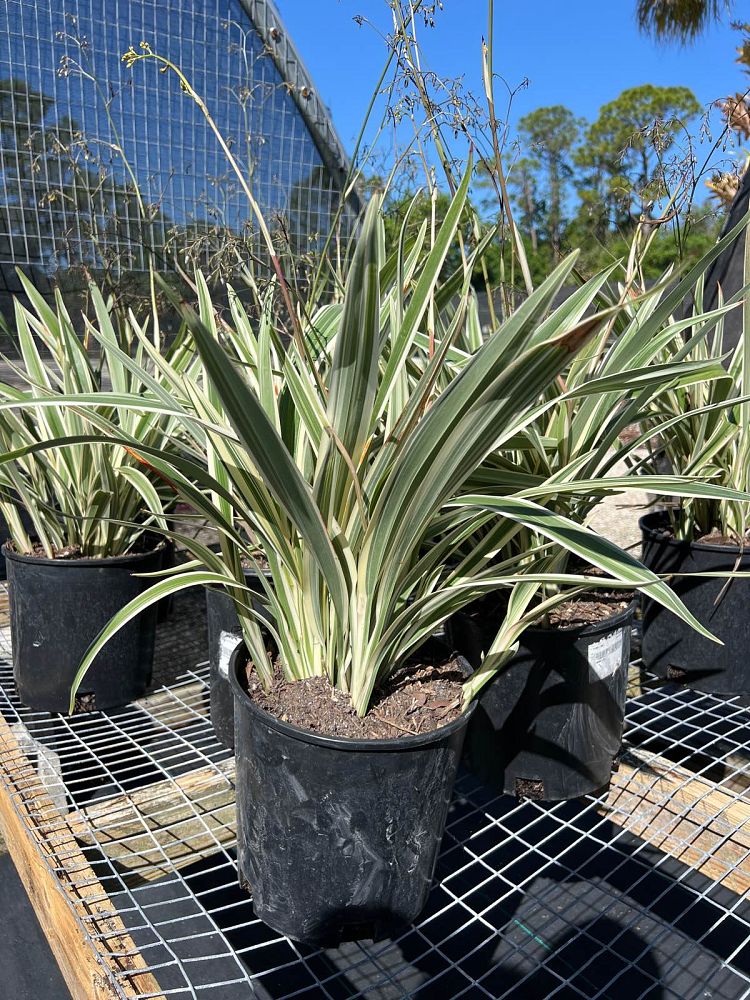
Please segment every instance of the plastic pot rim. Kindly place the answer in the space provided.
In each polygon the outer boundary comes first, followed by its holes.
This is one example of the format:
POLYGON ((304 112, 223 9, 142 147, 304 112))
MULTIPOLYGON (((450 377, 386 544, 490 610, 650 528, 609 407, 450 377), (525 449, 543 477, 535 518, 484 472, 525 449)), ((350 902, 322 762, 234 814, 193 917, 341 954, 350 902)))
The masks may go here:
MULTIPOLYGON (((272 581, 271 570, 264 570, 260 573, 256 570, 251 568, 247 569, 243 568, 243 574, 245 581, 260 580, 261 575, 268 581, 272 581)), ((219 584, 206 584, 205 589, 210 591, 221 592, 225 592, 229 584, 225 585, 219 584)))
POLYGON ((560 634, 566 636, 593 636, 603 632, 608 632, 623 625, 628 619, 634 616, 639 606, 639 598, 637 594, 630 602, 625 609, 601 621, 582 625, 552 626, 547 627, 535 625, 527 627, 521 635, 519 640, 522 644, 524 635, 531 635, 538 636, 543 635, 560 634))
MULTIPOLYGON (((228 673, 235 700, 239 700, 243 708, 258 720, 278 732, 302 742, 345 752, 393 752, 415 749, 432 744, 452 735, 456 731, 467 725, 477 705, 477 698, 473 699, 469 706, 452 722, 423 734, 383 739, 358 739, 320 734, 281 720, 254 703, 239 679, 239 671, 244 668, 249 657, 244 642, 237 645, 231 656, 228 673)), ((462 656, 457 656, 468 677, 472 673, 470 665, 462 656)))
POLYGON ((153 547, 143 552, 124 554, 120 556, 86 557, 71 559, 51 559, 45 556, 20 553, 9 547, 7 540, 2 546, 2 553, 6 558, 16 562, 37 565, 73 567, 113 567, 134 565, 139 561, 151 556, 160 551, 164 551, 167 547, 166 542, 162 539, 153 547))
POLYGON ((652 519, 657 522, 657 517, 666 512, 660 511, 652 511, 639 518, 638 524, 643 536, 650 541, 669 546, 687 548, 698 551, 705 551, 730 555, 734 558, 739 555, 743 556, 750 556, 750 545, 741 550, 738 544, 722 545, 678 539, 673 536, 666 536, 660 532, 655 524, 645 523, 652 519))

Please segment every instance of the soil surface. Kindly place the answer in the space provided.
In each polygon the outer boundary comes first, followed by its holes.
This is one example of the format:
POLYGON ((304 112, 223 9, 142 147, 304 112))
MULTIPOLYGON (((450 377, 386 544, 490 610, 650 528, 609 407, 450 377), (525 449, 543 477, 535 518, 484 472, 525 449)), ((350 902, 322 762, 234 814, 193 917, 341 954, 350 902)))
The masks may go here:
POLYGON ((543 800, 544 796, 544 782, 540 780, 516 778, 514 790, 516 797, 520 799, 543 800))
MULTIPOLYGON (((694 544, 708 544, 738 549, 740 548, 740 540, 734 536, 724 535, 718 528, 714 528, 709 532, 697 535, 694 540, 694 544)), ((657 539, 662 540, 671 540, 675 538, 675 534, 671 527, 667 525, 663 525, 654 529, 654 533, 657 539)), ((750 549, 750 529, 746 532, 743 544, 743 549, 750 549)))
POLYGON ((588 595, 584 594, 563 603, 548 613, 546 624, 552 627, 567 627, 594 624, 624 612, 633 600, 633 592, 627 592, 619 591, 610 593, 602 592, 588 595))
POLYGON ((257 566, 257 568, 264 572, 269 570, 269 565, 265 557, 259 551, 255 556, 255 563, 252 562, 251 559, 243 555, 240 560, 243 570, 255 571, 257 566))
POLYGON ((326 678, 318 677, 289 682, 283 678, 278 660, 272 689, 266 694, 251 664, 247 666, 248 693, 256 705, 281 720, 323 735, 359 739, 387 739, 427 733, 444 726, 461 714, 464 675, 459 660, 455 658, 441 664, 416 664, 405 666, 394 673, 374 696, 368 714, 362 719, 354 711, 349 696, 331 687, 326 678))
MULTIPOLYGON (((71 545, 61 548, 53 548, 53 556, 54 560, 69 561, 81 559, 112 558, 109 556, 100 556, 84 555, 79 545, 71 545)), ((7 545, 9 549, 22 555, 48 559, 49 557, 43 545, 37 541, 33 542, 32 552, 21 552, 12 540, 8 538, 7 545)), ((144 545, 138 543, 126 553, 121 553, 118 557, 129 555, 138 555, 155 550, 156 544, 147 549, 144 545)))
MULTIPOLYGON (((545 621, 541 619, 534 623, 536 626, 563 627, 583 626, 600 622, 623 612, 634 600, 634 592, 619 590, 615 591, 597 590, 589 593, 584 593, 561 604, 548 613, 545 621)), ((488 621, 496 621, 498 625, 507 608, 508 594, 505 590, 485 596, 473 605, 469 614, 479 626, 488 621)), ((605 576, 603 572, 591 567, 572 566, 574 572, 585 572, 592 576, 605 576)))
POLYGON ((95 696, 92 692, 87 694, 78 694, 75 699, 74 704, 74 714, 96 712, 96 703, 95 696))
MULTIPOLYGON (((60 549, 56 548, 52 549, 53 558, 57 560, 73 560, 83 558, 80 546, 76 545, 71 545, 60 549)), ((49 558, 45 549, 40 542, 34 542, 31 552, 26 552, 20 553, 26 556, 33 556, 43 558, 49 558)), ((19 551, 15 544, 9 543, 12 547, 14 551, 19 551)))
MULTIPOLYGON (((740 549, 740 542, 736 537, 724 535, 717 530, 702 535, 696 539, 696 543, 708 544, 733 548, 740 549)), ((750 549, 750 537, 746 536, 743 544, 743 548, 750 549)))

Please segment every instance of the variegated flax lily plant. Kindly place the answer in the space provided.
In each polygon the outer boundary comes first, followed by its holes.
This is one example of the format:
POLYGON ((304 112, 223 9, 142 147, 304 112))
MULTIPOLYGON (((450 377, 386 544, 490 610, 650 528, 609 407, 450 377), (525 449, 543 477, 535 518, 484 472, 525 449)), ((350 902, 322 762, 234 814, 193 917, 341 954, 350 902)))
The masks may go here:
MULTIPOLYGON (((241 559, 262 552, 271 573, 263 582, 273 638, 288 679, 321 675, 349 696, 358 714, 366 714, 374 690, 452 614, 485 592, 512 585, 533 569, 536 552, 514 554, 510 559, 456 573, 455 557, 483 520, 497 515, 492 500, 467 493, 467 482, 488 456, 511 448, 549 402, 545 395, 618 308, 576 319, 567 305, 552 312, 552 286, 542 285, 446 382, 444 366, 465 320, 474 259, 448 279, 440 278, 468 194, 468 171, 434 240, 424 245, 425 233, 386 260, 379 198, 372 198, 349 268, 342 300, 308 314, 301 308, 299 329, 286 349, 280 342, 270 305, 252 322, 234 297, 229 321, 218 322, 204 283, 199 279, 199 311, 180 305, 203 364, 204 373, 178 372, 162 361, 169 392, 158 382, 138 397, 113 393, 111 403, 141 414, 160 412, 180 420, 186 440, 204 443, 205 466, 189 455, 167 455, 135 438, 117 437, 149 460, 155 471, 218 530, 222 548, 218 554, 190 539, 193 561, 157 583, 112 619, 89 650, 79 670, 78 682, 107 638, 146 605, 186 586, 224 584, 235 600, 248 649, 262 683, 271 683, 273 668, 257 615, 244 587, 241 559), (431 302, 435 313, 450 309, 450 320, 424 342, 431 302)), ((631 556, 572 520, 519 495, 517 480, 510 476, 494 484, 508 528, 533 518, 540 531, 610 575, 609 587, 640 588, 707 635, 667 585, 631 556)), ((540 570, 537 579, 566 583, 581 580, 540 570)), ((486 677, 486 672, 466 685, 467 701, 486 677)), ((87 404, 72 397, 67 403, 83 414, 87 404)))
MULTIPOLYGON (((678 343, 676 337, 660 345, 660 361, 678 351, 689 364, 699 364, 711 356, 724 358, 725 378, 688 385, 676 384, 649 405, 642 415, 640 443, 649 447, 648 459, 632 465, 634 470, 644 475, 643 483, 651 482, 661 467, 711 484, 742 491, 750 490, 750 232, 746 230, 744 236, 744 286, 730 299, 730 305, 741 303, 740 335, 730 339, 726 334, 723 318, 712 329, 709 337, 693 337, 685 343, 678 343)), ((731 497, 718 496, 711 491, 703 495, 681 497, 679 505, 670 507, 671 527, 676 538, 691 542, 715 532, 746 550, 750 536, 750 518, 747 505, 731 497)), ((694 328, 700 328, 703 311, 703 277, 701 273, 687 300, 693 305, 686 321, 694 328)), ((749 221, 747 216, 722 242, 737 240, 737 231, 749 221)), ((649 488, 655 493, 662 492, 657 484, 649 488)))
MULTIPOLYGON (((165 515, 178 496, 133 450, 112 442, 125 436, 166 453, 176 447, 182 429, 174 416, 164 412, 140 413, 111 405, 107 381, 115 392, 135 398, 153 384, 155 367, 148 359, 154 348, 134 320, 120 322, 95 285, 91 288, 95 317, 81 338, 58 292, 53 308, 26 277, 20 274, 29 307, 15 303, 15 337, 19 360, 3 359, 15 378, 0 384, 0 445, 5 456, 0 464, 0 506, 18 552, 32 552, 33 538, 50 558, 62 550, 73 548, 84 557, 113 557, 130 553, 146 531, 166 529, 165 515), (92 438, 92 420, 99 419, 110 439, 97 441, 92 438), (91 407, 81 412, 59 402, 75 397, 91 407), (18 504, 25 510, 32 527, 20 516, 18 504), (120 361, 127 356, 130 368, 120 361)), ((198 364, 193 346, 183 334, 171 340, 164 354, 174 372, 185 373, 198 364)))
MULTIPOLYGON (((456 579, 469 573, 477 580, 495 564, 535 552, 536 560, 521 560, 522 576, 512 591, 507 612, 475 683, 481 683, 497 669, 497 661, 530 623, 538 621, 551 596, 579 594, 584 581, 568 567, 588 561, 588 555, 563 537, 561 516, 583 526, 602 499, 634 489, 679 499, 683 510, 705 525, 721 525, 727 535, 736 523, 748 524, 748 465, 750 429, 738 416, 748 404, 742 374, 747 365, 747 346, 741 341, 726 365, 722 364, 724 318, 743 298, 744 289, 719 308, 706 312, 701 309, 703 278, 712 264, 744 231, 746 218, 680 277, 669 269, 647 295, 637 295, 639 268, 615 264, 570 295, 564 305, 538 326, 527 342, 529 346, 548 338, 567 310, 567 323, 576 324, 598 303, 599 309, 619 304, 616 314, 579 350, 562 377, 547 387, 535 415, 515 437, 490 453, 466 481, 462 504, 474 504, 484 513, 476 534, 467 541, 455 566, 456 579), (672 473, 665 475, 654 467, 654 456, 660 452, 669 456, 672 473), (684 303, 692 301, 696 307, 684 316, 684 303), (615 467, 624 461, 626 475, 615 467), (533 510, 528 500, 544 506, 533 510)), ((570 258, 562 262, 534 294, 554 296, 571 280, 574 261, 570 258)), ((476 344, 466 342, 450 351, 445 368, 457 376, 476 350, 476 344)))

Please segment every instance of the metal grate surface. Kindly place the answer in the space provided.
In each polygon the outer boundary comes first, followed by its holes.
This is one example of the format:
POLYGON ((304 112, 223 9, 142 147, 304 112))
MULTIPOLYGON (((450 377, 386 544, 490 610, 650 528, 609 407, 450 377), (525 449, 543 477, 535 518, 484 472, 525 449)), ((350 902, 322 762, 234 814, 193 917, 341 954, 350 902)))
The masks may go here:
POLYGON ((28 712, 15 697, 7 635, 0 653, 0 710, 19 744, 0 753, 0 777, 15 774, 21 747, 35 769, 13 788, 15 806, 31 808, 37 833, 51 843, 72 830, 87 862, 79 878, 58 849, 53 866, 89 907, 82 918, 101 953, 111 957, 120 994, 137 975, 130 960, 133 942, 159 987, 142 995, 217 1000, 248 998, 494 998, 616 998, 660 1000, 736 1000, 750 995, 750 825, 749 712, 737 702, 637 681, 639 693, 630 700, 626 749, 609 793, 597 799, 549 805, 489 795, 469 774, 459 779, 428 909, 418 923, 396 939, 320 951, 297 945, 275 934, 255 917, 251 900, 238 886, 234 854, 233 765, 230 755, 215 741, 208 719, 207 668, 199 667, 140 702, 113 713, 66 718, 28 712), (96 914, 103 889, 130 936, 130 946, 96 914), (57 808, 34 811, 38 790, 43 789, 57 808))

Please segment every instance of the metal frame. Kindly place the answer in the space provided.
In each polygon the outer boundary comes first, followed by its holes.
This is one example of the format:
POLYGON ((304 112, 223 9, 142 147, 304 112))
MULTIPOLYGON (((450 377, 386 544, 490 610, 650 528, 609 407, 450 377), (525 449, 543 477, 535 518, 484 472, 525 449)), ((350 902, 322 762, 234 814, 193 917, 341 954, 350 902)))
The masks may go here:
MULTIPOLYGON (((161 86, 155 72, 133 74, 122 67, 121 55, 127 45, 167 37, 188 77, 200 88, 228 141, 234 142, 270 223, 278 215, 295 251, 305 255, 327 232, 343 191, 349 192, 341 231, 346 237, 354 230, 361 201, 359 193, 345 186, 350 167, 342 143, 273 3, 247 0, 186 7, 183 0, 112 0, 104 15, 100 0, 0 0, 7 22, 0 29, 0 74, 18 82, 3 87, 4 122, 0 169, 0 312, 12 318, 12 297, 21 291, 13 267, 24 267, 44 294, 50 295, 57 276, 78 272, 65 291, 78 297, 86 287, 86 268, 104 268, 110 280, 146 273, 151 243, 161 252, 172 240, 183 241, 210 272, 220 258, 224 269, 231 264, 217 251, 239 239, 243 259, 262 248, 247 204, 200 112, 172 84, 161 86), (144 223, 113 139, 110 112, 147 202, 159 210, 151 222, 144 223), (42 116, 30 113, 39 103, 26 97, 26 87, 49 98, 42 116), (33 147, 17 127, 27 116, 33 121, 33 147), (75 119, 76 129, 67 137, 65 114, 75 119), (107 103, 95 84, 104 84, 113 98, 107 103)), ((129 290, 140 295, 137 280, 129 290)))
MULTIPOLYGON (((322 159, 333 177, 339 178, 341 190, 350 166, 350 162, 333 122, 329 111, 322 101, 312 80, 273 0, 239 0, 261 36, 282 78, 289 84, 291 94, 315 141, 322 159)), ((353 211, 357 214, 361 208, 360 194, 355 188, 349 198, 353 211)))
MULTIPOLYGON (((27 885, 44 918, 52 895, 63 895, 82 933, 67 937, 63 958, 81 974, 96 963, 99 993, 88 993, 74 980, 74 997, 150 997, 237 1000, 247 997, 337 1000, 456 997, 489 1000, 547 997, 622 1000, 739 1000, 750 995, 750 712, 740 702, 661 685, 634 670, 625 753, 607 794, 584 800, 550 805, 493 795, 466 773, 458 781, 428 909, 417 923, 392 940, 319 951, 287 941, 259 921, 238 882, 234 853, 234 761, 216 741, 208 719, 208 680, 205 665, 121 711, 68 717, 31 713, 15 696, 6 628, 0 643, 0 822, 11 828, 13 857, 39 856, 27 885)), ((170 643, 197 617, 194 604, 173 621, 170 643)))

